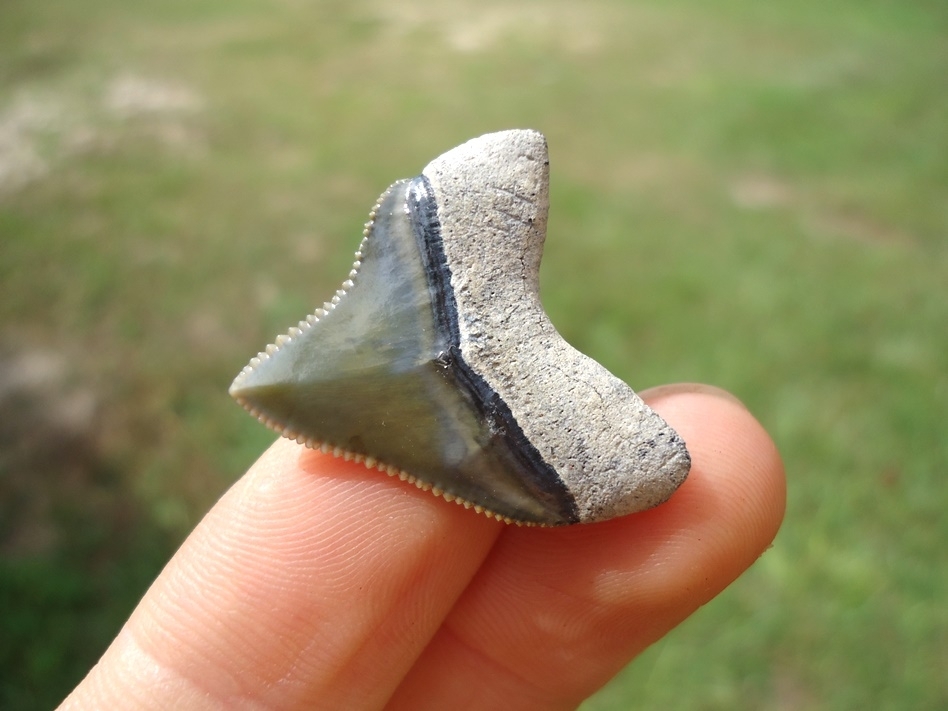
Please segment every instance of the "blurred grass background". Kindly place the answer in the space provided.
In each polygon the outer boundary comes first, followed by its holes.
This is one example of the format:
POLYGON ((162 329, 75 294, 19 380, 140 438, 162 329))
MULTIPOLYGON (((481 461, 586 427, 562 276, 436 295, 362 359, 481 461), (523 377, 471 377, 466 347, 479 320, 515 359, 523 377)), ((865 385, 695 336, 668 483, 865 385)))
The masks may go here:
POLYGON ((590 700, 583 709, 942 709, 948 707, 948 435, 948 8, 942 0, 632 1, 422 1, 172 0, 140 4, 109 0, 2 0, 0 21, 0 709, 42 709, 56 704, 93 664, 154 576, 207 508, 272 438, 228 398, 226 387, 251 354, 332 293, 349 268, 369 207, 390 181, 418 173, 429 159, 474 135, 509 127, 537 127, 548 136, 553 166, 550 229, 542 276, 544 302, 563 336, 638 388, 675 380, 708 381, 736 392, 772 432, 786 460, 790 498, 786 524, 771 550, 739 581, 590 700))

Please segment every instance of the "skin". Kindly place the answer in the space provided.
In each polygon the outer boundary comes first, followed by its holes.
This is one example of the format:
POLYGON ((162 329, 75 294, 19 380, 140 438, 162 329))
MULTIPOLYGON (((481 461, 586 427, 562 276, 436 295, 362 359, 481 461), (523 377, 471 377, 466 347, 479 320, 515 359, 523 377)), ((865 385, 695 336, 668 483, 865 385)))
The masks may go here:
POLYGON ((772 441, 751 414, 731 395, 705 386, 675 385, 644 392, 642 397, 683 436, 694 459, 690 477, 668 502, 652 510, 603 523, 554 529, 510 527, 373 471, 280 439, 206 516, 157 579, 103 658, 62 705, 62 709, 572 709, 603 685, 629 661, 721 591, 759 557, 775 536, 785 509, 783 466, 772 441))

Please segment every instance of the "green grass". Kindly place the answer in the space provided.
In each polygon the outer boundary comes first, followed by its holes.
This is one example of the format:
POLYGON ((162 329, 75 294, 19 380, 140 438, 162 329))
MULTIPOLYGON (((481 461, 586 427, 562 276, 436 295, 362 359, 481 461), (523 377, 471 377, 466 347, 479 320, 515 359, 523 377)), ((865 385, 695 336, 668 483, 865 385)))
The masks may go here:
POLYGON ((347 270, 368 210, 381 189, 464 139, 495 129, 529 126, 544 130, 550 143, 553 179, 550 230, 543 271, 544 301, 563 335, 638 388, 673 380, 706 380, 737 392, 773 433, 786 461, 790 488, 787 521, 774 546, 746 575, 587 703, 584 709, 939 709, 948 705, 948 487, 948 92, 948 10, 943 2, 695 0, 405 3, 182 0, 136 4, 108 0, 5 0, 0 8, 0 364, 8 371, 18 355, 55 354, 59 366, 52 390, 0 402, 0 708, 51 707, 86 672, 178 542, 271 438, 225 395, 228 383, 250 354, 332 292, 347 270), (90 422, 64 426, 53 416, 80 395, 96 404, 90 422))

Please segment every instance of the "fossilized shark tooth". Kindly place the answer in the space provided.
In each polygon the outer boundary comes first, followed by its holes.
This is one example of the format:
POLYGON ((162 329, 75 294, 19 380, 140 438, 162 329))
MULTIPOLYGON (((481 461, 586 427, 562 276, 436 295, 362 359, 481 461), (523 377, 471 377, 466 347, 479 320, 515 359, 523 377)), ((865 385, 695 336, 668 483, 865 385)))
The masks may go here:
POLYGON ((691 460, 682 439, 623 382, 566 343, 551 324, 539 301, 538 276, 548 209, 548 155, 544 136, 534 131, 516 129, 475 138, 432 161, 417 178, 397 182, 382 194, 371 214, 350 275, 332 300, 250 361, 229 388, 232 395, 269 427, 312 447, 362 461, 508 522, 556 525, 603 520, 652 507, 666 500, 687 476, 691 460))

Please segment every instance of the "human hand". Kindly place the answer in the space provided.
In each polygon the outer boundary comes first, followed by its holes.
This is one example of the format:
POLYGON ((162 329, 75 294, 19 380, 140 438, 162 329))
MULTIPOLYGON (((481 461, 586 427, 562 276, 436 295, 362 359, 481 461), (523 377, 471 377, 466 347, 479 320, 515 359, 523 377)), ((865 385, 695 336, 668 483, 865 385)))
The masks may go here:
POLYGON ((667 503, 649 511, 602 523, 554 529, 509 527, 364 467, 280 439, 205 517, 161 574, 101 660, 61 709, 557 709, 573 708, 616 674, 626 663, 726 587, 761 554, 775 536, 784 512, 785 488, 781 461, 770 439, 753 417, 727 394, 702 386, 678 385, 643 392, 642 397, 682 435, 694 460, 689 478, 667 503))

